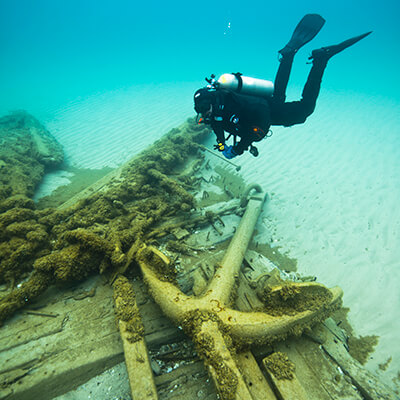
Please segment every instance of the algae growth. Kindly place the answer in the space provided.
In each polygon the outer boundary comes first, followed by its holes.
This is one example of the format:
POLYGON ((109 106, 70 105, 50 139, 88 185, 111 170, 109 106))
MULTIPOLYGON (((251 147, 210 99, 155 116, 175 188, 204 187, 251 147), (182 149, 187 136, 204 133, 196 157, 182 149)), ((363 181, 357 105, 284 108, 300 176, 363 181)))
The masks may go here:
MULTIPOLYGON (((93 273, 108 273, 117 276, 135 263, 136 254, 146 238, 159 223, 177 215, 183 215, 195 207, 194 197, 178 183, 181 176, 173 172, 191 156, 197 155, 198 150, 192 144, 209 132, 205 128, 189 122, 180 129, 174 129, 126 165, 118 178, 111 181, 105 188, 85 198, 68 208, 55 208, 37 209, 31 198, 46 168, 62 162, 62 152, 49 137, 48 132, 32 117, 25 113, 19 113, 0 119, 0 136, 2 143, 0 157, 0 180, 2 184, 0 194, 0 284, 6 284, 12 290, 0 299, 0 323, 17 311, 56 282, 69 282, 84 279, 93 273), (48 157, 51 150, 55 157, 48 157)), ((187 187, 194 181, 186 175, 185 180, 187 187)))
MULTIPOLYGON (((377 345, 379 340, 379 336, 374 335, 368 336, 361 336, 357 337, 351 325, 348 320, 348 314, 351 309, 343 307, 333 313, 332 317, 338 324, 344 330, 348 336, 347 344, 350 355, 361 364, 364 365, 368 360, 370 356, 374 351, 377 345)), ((384 364, 380 364, 379 367, 380 369, 384 370, 384 364)), ((391 358, 390 357, 387 363, 390 363, 391 358)))
MULTIPOLYGON (((133 291, 123 276, 129 269, 142 262, 148 263, 162 282, 175 282, 176 272, 173 266, 157 260, 147 246, 174 229, 194 226, 197 222, 206 221, 211 223, 218 217, 210 212, 189 223, 189 213, 197 206, 193 193, 199 182, 193 173, 181 168, 189 158, 199 157, 195 142, 199 142, 208 130, 191 122, 171 132, 125 165, 120 174, 98 190, 68 207, 38 209, 31 199, 35 187, 43 175, 43 171, 51 164, 45 145, 49 143, 45 129, 42 138, 39 124, 26 116, 15 115, 2 121, 3 132, 13 132, 11 146, 15 160, 21 162, 21 168, 15 168, 15 177, 8 165, 15 161, 0 152, 0 180, 6 184, 0 195, 0 284, 7 284, 11 290, 0 299, 0 323, 45 291, 52 284, 83 280, 91 274, 106 274, 114 284, 117 317, 126 323, 133 342, 140 339, 143 333, 133 291), (28 154, 28 168, 23 168, 24 152, 28 154), (20 148, 19 137, 27 148, 20 148), (179 221, 174 224, 169 222, 175 218, 179 221)), ((263 296, 269 316, 252 316, 274 322, 273 315, 286 315, 279 320, 280 333, 251 335, 248 320, 252 313, 226 313, 224 322, 217 314, 232 304, 237 285, 237 278, 233 284, 225 305, 213 299, 209 308, 212 312, 197 309, 183 316, 182 326, 193 338, 200 354, 215 373, 221 398, 233 399, 242 386, 233 358, 236 353, 235 347, 285 338, 288 334, 299 334, 308 326, 324 318, 338 306, 338 302, 331 304, 331 295, 321 289, 305 296, 299 286, 284 284, 278 291, 275 286, 264 291, 263 296), (310 311, 308 319, 290 325, 286 316, 313 310, 320 312, 316 316, 310 311), (242 332, 248 332, 249 338, 242 338, 242 332), (237 324, 236 337, 231 333, 237 324), (233 324, 233 315, 238 321, 233 324)), ((267 325, 254 319, 254 327, 267 325)), ((225 185, 224 195, 231 197, 225 185)), ((242 188, 238 183, 237 189, 240 193, 242 188)))
POLYGON ((33 117, 27 113, 22 111, 0 118, 0 201, 6 200, 11 197, 17 195, 32 197, 37 184, 42 180, 45 169, 57 167, 63 162, 63 152, 61 147, 46 129, 33 117))
POLYGON ((117 320, 125 321, 126 330, 128 334, 127 340, 131 343, 141 340, 144 334, 144 329, 140 315, 140 313, 136 303, 136 297, 132 286, 124 276, 119 276, 113 284, 114 292, 114 300, 117 320))
POLYGON ((286 379, 291 381, 294 377, 295 369, 295 365, 289 359, 287 355, 281 352, 275 352, 270 355, 263 360, 263 362, 268 371, 275 376, 276 379, 281 380, 286 379))

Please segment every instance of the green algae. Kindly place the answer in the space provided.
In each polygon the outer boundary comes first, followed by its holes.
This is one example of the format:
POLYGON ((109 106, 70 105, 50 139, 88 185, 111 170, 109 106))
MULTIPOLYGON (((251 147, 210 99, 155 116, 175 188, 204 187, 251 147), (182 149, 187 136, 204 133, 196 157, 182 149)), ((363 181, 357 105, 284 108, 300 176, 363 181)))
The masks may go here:
POLYGON ((223 357, 216 352, 215 347, 214 339, 211 335, 201 332, 195 337, 196 348, 198 353, 202 358, 204 360, 205 364, 210 366, 214 369, 218 383, 218 388, 219 394, 223 400, 233 400, 237 398, 236 394, 237 388, 239 382, 238 377, 232 369, 227 364, 223 357))
POLYGON ((351 336, 348 338, 348 342, 349 352, 352 357, 358 361, 363 365, 367 362, 371 353, 373 353, 375 347, 377 346, 379 337, 375 335, 371 335, 369 336, 363 336, 357 337, 351 336))
POLYGON ((156 255, 154 253, 151 249, 145 248, 140 251, 140 258, 150 265, 151 265, 154 270, 159 278, 161 280, 175 283, 176 279, 177 271, 173 266, 172 268, 168 265, 156 255))
POLYGON ((117 319, 125 322, 128 335, 127 340, 131 343, 137 342, 137 341, 142 339, 144 334, 144 328, 141 319, 139 310, 137 306, 135 293, 132 286, 126 278, 120 275, 115 281, 113 285, 114 293, 113 295, 117 319))
POLYGON ((386 371, 392 361, 392 357, 390 356, 385 362, 378 364, 378 368, 382 371, 386 371))
POLYGON ((345 331, 348 336, 348 340, 347 343, 349 352, 352 357, 359 362, 364 365, 368 361, 369 357, 374 351, 377 345, 379 340, 379 336, 374 335, 368 336, 361 336, 357 337, 351 325, 348 320, 348 314, 350 311, 350 309, 346 307, 341 307, 332 314, 332 317, 340 327, 345 331))
POLYGON ((4 117, 0 118, 0 201, 16 195, 22 195, 28 197, 32 197, 37 184, 42 180, 45 170, 59 166, 63 161, 63 151, 61 147, 46 129, 43 125, 32 116, 25 112, 20 111, 4 117))
POLYGON ((264 305, 264 309, 268 314, 276 316, 289 315, 294 315, 306 311, 312 311, 322 309, 330 304, 332 297, 332 293, 325 287, 318 285, 311 285, 306 287, 302 287, 298 284, 293 282, 280 280, 278 287, 277 282, 274 278, 271 283, 271 285, 267 279, 262 289, 258 294, 264 305))
POLYGON ((264 365, 269 372, 274 375, 275 378, 279 380, 292 380, 294 377, 295 369, 295 365, 289 359, 287 355, 281 352, 275 352, 270 355, 263 360, 264 365))
POLYGON ((238 378, 234 371, 229 366, 224 358, 216 351, 214 338, 209 334, 202 331, 203 322, 212 321, 218 325, 218 329, 221 334, 226 347, 232 355, 236 355, 236 349, 234 345, 228 329, 222 322, 216 313, 203 310, 194 310, 186 313, 182 322, 182 328, 189 336, 193 338, 198 355, 204 360, 205 364, 212 367, 215 372, 219 385, 218 390, 222 400, 232 400, 236 398, 236 394, 238 383, 238 378))
MULTIPOLYGON (((209 131, 189 121, 180 128, 173 130, 125 165, 118 179, 112 180, 101 190, 86 197, 67 208, 59 209, 51 208, 37 209, 32 201, 33 189, 42 177, 45 164, 35 172, 37 179, 27 174, 18 176, 23 182, 28 181, 34 186, 22 185, 18 189, 10 184, 0 195, 0 262, 0 282, 13 286, 29 275, 47 277, 29 293, 29 279, 24 287, 24 294, 29 298, 39 295, 50 285, 59 282, 80 281, 94 273, 122 274, 135 263, 135 257, 146 239, 159 223, 177 215, 184 215, 196 206, 194 198, 180 182, 180 176, 176 172, 189 157, 197 157, 198 151, 193 142, 199 141, 209 131)), ((18 288, 0 300, 0 323, 25 304, 11 300, 22 290, 18 288)), ((4 128, 7 122, 18 127, 20 135, 26 134, 29 118, 19 118, 17 122, 12 119, 2 120, 4 128)), ((34 169, 32 157, 20 158, 20 162, 27 164, 26 171, 34 169)), ((0 165, 0 180, 13 181, 0 165)), ((164 271, 164 275, 173 280, 175 272, 172 267, 170 271, 164 271)), ((41 160, 43 160, 45 139, 41 144, 41 160)), ((7 132, 14 128, 6 127, 7 132)))

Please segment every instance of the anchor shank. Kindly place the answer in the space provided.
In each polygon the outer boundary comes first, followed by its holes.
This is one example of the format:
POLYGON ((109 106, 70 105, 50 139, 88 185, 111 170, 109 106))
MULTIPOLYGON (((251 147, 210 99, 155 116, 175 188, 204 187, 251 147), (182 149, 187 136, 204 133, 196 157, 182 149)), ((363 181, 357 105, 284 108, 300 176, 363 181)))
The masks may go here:
POLYGON ((202 324, 198 333, 193 338, 198 347, 199 352, 206 364, 220 395, 221 399, 244 400, 252 400, 253 398, 248 389, 241 373, 234 359, 216 322, 210 321, 205 321, 202 324))
POLYGON ((230 295, 244 258, 245 253, 253 234, 255 226, 262 209, 265 199, 264 194, 256 197, 251 197, 247 205, 245 213, 242 218, 234 236, 231 241, 219 268, 217 269, 214 277, 209 287, 207 298, 209 300, 216 300, 223 304, 229 304, 230 295))

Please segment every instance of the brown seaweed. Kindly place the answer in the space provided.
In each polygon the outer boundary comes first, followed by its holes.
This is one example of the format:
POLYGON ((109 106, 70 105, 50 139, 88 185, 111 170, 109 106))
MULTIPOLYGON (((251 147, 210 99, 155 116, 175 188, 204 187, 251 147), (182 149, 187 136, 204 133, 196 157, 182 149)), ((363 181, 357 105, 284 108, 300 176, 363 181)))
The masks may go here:
POLYGON ((34 189, 41 179, 46 168, 62 161, 62 154, 60 148, 50 146, 56 142, 39 122, 26 113, 18 113, 0 119, 0 137, 3 141, 0 152, 0 180, 3 184, 0 193, 0 282, 13 287, 12 292, 0 299, 0 323, 56 282, 80 281, 93 273, 111 272, 116 276, 125 272, 135 261, 136 254, 148 234, 162 221, 172 216, 187 213, 196 206, 193 195, 180 185, 174 173, 188 158, 197 154, 198 150, 192 143, 200 140, 208 130, 188 122, 179 129, 174 129, 124 166, 120 179, 109 182, 106 188, 85 198, 68 208, 37 210, 32 200, 34 189), (48 155, 54 151, 54 160, 48 155), (22 286, 18 285, 28 278, 22 286))

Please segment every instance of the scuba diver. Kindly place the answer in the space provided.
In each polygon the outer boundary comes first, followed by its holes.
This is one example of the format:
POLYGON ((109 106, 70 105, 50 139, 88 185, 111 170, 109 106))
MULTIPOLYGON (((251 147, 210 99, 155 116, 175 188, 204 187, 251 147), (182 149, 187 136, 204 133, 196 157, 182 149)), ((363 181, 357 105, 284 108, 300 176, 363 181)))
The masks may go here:
POLYGON ((290 126, 303 123, 314 111, 322 79, 328 60, 333 56, 359 41, 370 34, 370 32, 351 38, 339 44, 313 50, 309 58, 312 62, 312 66, 302 93, 302 97, 300 101, 286 102, 286 90, 295 54, 300 48, 313 39, 323 26, 326 21, 318 14, 306 14, 296 27, 290 40, 284 48, 279 50, 280 58, 280 63, 274 83, 264 80, 246 77, 239 73, 233 74, 224 74, 217 81, 214 74, 210 79, 205 78, 209 85, 196 91, 194 95, 194 108, 197 113, 198 123, 209 124, 216 135, 217 143, 214 148, 222 153, 226 158, 231 159, 241 154, 248 149, 253 156, 258 156, 258 149, 251 144, 271 135, 270 126, 275 125, 290 126), (234 140, 233 145, 225 144, 231 135, 234 140), (225 130, 230 135, 225 139, 225 130))

